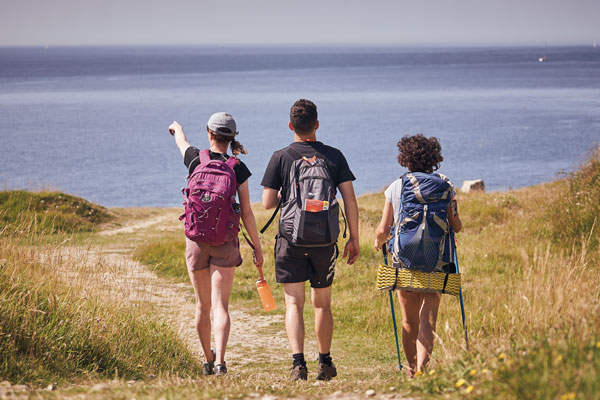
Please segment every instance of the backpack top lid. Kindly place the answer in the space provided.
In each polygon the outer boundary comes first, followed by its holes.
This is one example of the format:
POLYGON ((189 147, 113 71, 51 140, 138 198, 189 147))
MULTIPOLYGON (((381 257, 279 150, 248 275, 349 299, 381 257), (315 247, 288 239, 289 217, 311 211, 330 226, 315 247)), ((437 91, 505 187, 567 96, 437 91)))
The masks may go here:
POLYGON ((414 172, 405 174, 402 181, 403 189, 402 201, 409 203, 424 203, 422 204, 441 202, 449 202, 453 190, 453 186, 446 176, 437 173, 431 174, 420 172, 414 172))

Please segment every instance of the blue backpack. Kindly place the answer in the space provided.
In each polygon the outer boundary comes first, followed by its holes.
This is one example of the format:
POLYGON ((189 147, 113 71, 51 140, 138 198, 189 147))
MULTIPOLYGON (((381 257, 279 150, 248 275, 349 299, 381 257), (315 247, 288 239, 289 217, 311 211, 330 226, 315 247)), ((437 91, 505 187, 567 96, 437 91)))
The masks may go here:
POLYGON ((395 268, 403 268, 428 272, 437 271, 450 273, 455 272, 453 266, 453 247, 447 215, 447 211, 453 192, 453 187, 448 178, 441 174, 430 174, 418 172, 404 174, 401 178, 401 203, 396 225, 392 229, 392 236, 388 243, 389 250, 395 268))

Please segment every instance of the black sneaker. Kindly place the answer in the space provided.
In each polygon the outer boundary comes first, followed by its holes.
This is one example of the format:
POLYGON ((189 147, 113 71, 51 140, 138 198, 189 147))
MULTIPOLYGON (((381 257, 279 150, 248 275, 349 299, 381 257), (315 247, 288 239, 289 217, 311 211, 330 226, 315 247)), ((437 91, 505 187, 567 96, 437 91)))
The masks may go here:
POLYGON ((226 374, 227 374, 227 370, 226 363, 224 360, 222 364, 217 364, 214 368, 214 372, 215 376, 222 376, 226 374))
POLYGON ((214 363, 216 356, 215 350, 211 348, 212 357, 212 361, 210 362, 203 363, 203 375, 210 375, 214 374, 214 363))
POLYGON ((324 380, 328 381, 332 378, 337 376, 337 372, 336 368, 334 364, 328 365, 324 363, 318 363, 317 370, 317 375, 316 379, 319 380, 324 380))
POLYGON ((308 371, 306 367, 306 366, 301 365, 297 365, 292 368, 291 373, 291 378, 293 381, 302 380, 307 380, 308 371))

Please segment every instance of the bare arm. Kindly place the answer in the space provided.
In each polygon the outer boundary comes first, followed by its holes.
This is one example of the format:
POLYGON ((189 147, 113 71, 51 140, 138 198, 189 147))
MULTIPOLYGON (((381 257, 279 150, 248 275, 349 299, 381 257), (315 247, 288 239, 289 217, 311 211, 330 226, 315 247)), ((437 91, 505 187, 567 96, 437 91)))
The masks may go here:
POLYGON ((390 228, 393 223, 393 207, 391 203, 386 202, 383 209, 382 216, 381 220, 376 230, 375 248, 377 251, 381 249, 382 245, 386 242, 390 232, 390 228))
POLYGON ((178 122, 174 121, 169 127, 169 131, 175 138, 176 144, 180 151, 183 157, 185 156, 185 152, 190 146, 185 136, 182 126, 178 122))
POLYGON ((462 228, 462 223, 458 214, 456 199, 454 198, 453 197, 447 209, 448 220, 453 231, 456 233, 460 232, 462 228))
POLYGON ((257 267, 262 267, 263 263, 263 258, 260 239, 258 233, 254 215, 251 206, 249 196, 248 182, 246 180, 238 189, 238 194, 240 203, 241 217, 243 223, 250 237, 251 242, 255 247, 255 258, 254 262, 257 267))
POLYGON ((340 184, 338 187, 342 195, 343 200, 350 233, 349 239, 344 248, 343 259, 348 255, 348 264, 353 264, 358 258, 360 254, 359 237, 358 206, 353 187, 352 181, 347 181, 340 184))
POLYGON ((271 209, 276 207, 279 202, 281 196, 279 192, 280 191, 278 191, 274 189, 265 187, 263 190, 262 197, 262 204, 265 209, 271 209))

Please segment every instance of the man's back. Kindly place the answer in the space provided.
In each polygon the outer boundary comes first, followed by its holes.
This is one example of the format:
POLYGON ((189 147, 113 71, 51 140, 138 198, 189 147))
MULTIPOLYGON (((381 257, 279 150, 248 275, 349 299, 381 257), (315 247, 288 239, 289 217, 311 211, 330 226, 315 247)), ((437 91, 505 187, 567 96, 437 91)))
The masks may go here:
POLYGON ((304 156, 309 158, 315 155, 325 160, 327 165, 333 182, 336 187, 343 182, 356 180, 351 171, 345 158, 341 151, 331 146, 326 145, 319 141, 306 141, 304 142, 295 142, 284 148, 274 152, 266 169, 261 185, 265 187, 286 192, 290 186, 289 178, 291 169, 294 159, 293 154, 297 153, 301 156, 304 156))

